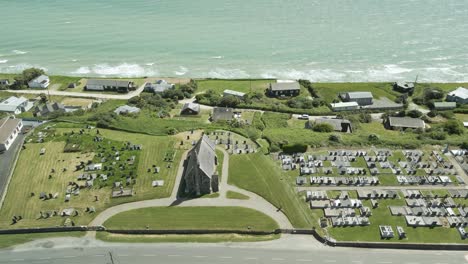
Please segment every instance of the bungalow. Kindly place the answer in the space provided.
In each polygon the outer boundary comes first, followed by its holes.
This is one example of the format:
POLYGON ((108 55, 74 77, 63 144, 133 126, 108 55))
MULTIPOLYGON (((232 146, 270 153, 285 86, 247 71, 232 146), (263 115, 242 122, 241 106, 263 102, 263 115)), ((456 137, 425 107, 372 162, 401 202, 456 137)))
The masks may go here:
POLYGON ((2 152, 8 150, 17 137, 23 127, 22 120, 9 117, 6 117, 0 120, 0 152, 2 152))
POLYGON ((97 91, 110 91, 127 92, 135 88, 134 82, 127 80, 117 80, 95 79, 89 79, 86 84, 85 88, 86 90, 97 91))
POLYGON ((31 88, 40 88, 44 89, 48 87, 50 83, 50 80, 48 76, 46 75, 41 75, 28 82, 28 87, 31 88))
POLYGON ((147 92, 158 93, 162 93, 167 90, 175 88, 175 85, 167 82, 166 80, 157 80, 155 83, 151 83, 149 82, 145 84, 144 90, 147 92))
POLYGON ((364 92, 348 92, 340 95, 340 96, 344 102, 356 102, 361 106, 368 105, 372 105, 373 101, 373 96, 371 92, 367 92, 363 91, 364 92))
POLYGON ((244 99, 246 94, 245 93, 232 90, 231 90, 228 89, 223 91, 223 97, 229 96, 233 96, 241 100, 243 100, 244 99))
MULTIPOLYGON (((329 124, 333 127, 334 131, 340 132, 351 133, 352 131, 351 121, 344 119, 337 119, 323 118, 319 118, 315 120, 315 124, 319 124, 324 123, 329 124)), ((309 127, 312 127, 311 121, 309 121, 309 127)))
POLYGON ((33 112, 33 114, 35 117, 46 116, 50 114, 50 113, 59 112, 65 112, 65 107, 61 104, 56 102, 54 103, 46 103, 45 105, 37 106, 35 108, 33 112))
POLYGON ((19 97, 11 96, 0 103, 0 112, 5 112, 15 114, 19 114, 23 112, 25 112, 32 108, 33 104, 28 101, 29 100, 23 97, 19 97))
POLYGON ((183 115, 196 115, 200 113, 200 105, 195 103, 185 103, 183 106, 180 114, 183 115))
POLYGON ((0 79, 0 86, 6 86, 10 85, 9 79, 0 79))
POLYGON ((421 119, 417 118, 403 117, 388 117, 384 122, 384 126, 388 129, 396 130, 401 129, 408 129, 406 128, 419 129, 417 128, 424 129, 425 127, 425 122, 421 119))
POLYGON ((268 90, 268 94, 271 96, 281 97, 290 96, 296 96, 300 94, 300 86, 298 82, 294 81, 278 81, 275 83, 270 83, 268 90))
POLYGON ((218 176, 216 171, 217 161, 215 150, 215 143, 209 139, 206 135, 203 135, 201 139, 197 143, 188 153, 186 163, 186 168, 183 175, 183 179, 185 183, 185 193, 197 195, 205 194, 213 192, 218 192, 219 188, 218 176))
POLYGON ((414 93, 415 83, 411 82, 395 82, 393 85, 393 89, 399 92, 404 93, 414 93))
POLYGON ((136 114, 140 112, 140 108, 136 107, 134 107, 127 105, 122 105, 124 106, 120 106, 113 112, 119 115, 126 114, 136 114))
POLYGON ((212 114, 211 119, 213 122, 220 121, 230 121, 234 119, 235 118, 239 118, 240 116, 240 112, 236 112, 233 108, 219 107, 215 107, 212 114))
POLYGON ((456 108, 456 102, 434 102, 434 109, 437 110, 448 110, 456 108))
POLYGON ((356 110, 359 108, 359 104, 356 102, 340 102, 338 103, 332 103, 330 104, 333 111, 345 111, 356 110))
POLYGON ((460 87, 452 91, 447 94, 446 101, 451 102, 455 102, 461 104, 467 104, 468 102, 468 89, 466 88, 460 87))

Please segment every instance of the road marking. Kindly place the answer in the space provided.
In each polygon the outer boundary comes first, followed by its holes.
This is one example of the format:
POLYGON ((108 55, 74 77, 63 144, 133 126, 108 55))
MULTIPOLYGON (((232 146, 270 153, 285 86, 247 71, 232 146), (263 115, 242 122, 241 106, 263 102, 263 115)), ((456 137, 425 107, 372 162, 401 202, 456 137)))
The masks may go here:
POLYGON ((127 257, 130 255, 124 254, 120 254, 116 256, 123 257, 127 257))
POLYGON ((208 256, 201 256, 197 255, 199 256, 194 256, 192 257, 199 258, 206 258, 208 256))
POLYGON ((154 257, 157 255, 153 254, 145 254, 142 256, 149 257, 154 257))
POLYGON ((62 258, 74 258, 78 256, 76 256, 65 256, 62 258))
POLYGON ((350 262, 354 263, 362 263, 362 261, 356 260, 354 260, 350 262))
POLYGON ((24 261, 24 259, 12 259, 12 261, 24 261))
POLYGON ((310 262, 314 260, 309 259, 296 259, 296 261, 301 262, 310 262))
POLYGON ((102 254, 97 254, 94 256, 99 257, 104 257, 106 255, 102 254))
POLYGON ((243 259, 247 260, 256 260, 259 258, 251 257, 248 257, 243 259))
POLYGON ((325 260, 325 262, 330 263, 334 263, 337 261, 335 260, 325 260))
POLYGON ((273 261, 281 261, 285 259, 282 258, 272 258, 273 261))
POLYGON ((230 256, 222 256, 219 258, 226 259, 232 259, 232 257, 230 256))
POLYGON ((168 255, 168 257, 180 257, 182 255, 168 255))
POLYGON ((379 263, 386 264, 390 264, 394 262, 388 261, 379 261, 381 262, 377 262, 379 263))
POLYGON ((48 260, 52 258, 49 257, 42 257, 44 258, 39 258, 39 260, 48 260))

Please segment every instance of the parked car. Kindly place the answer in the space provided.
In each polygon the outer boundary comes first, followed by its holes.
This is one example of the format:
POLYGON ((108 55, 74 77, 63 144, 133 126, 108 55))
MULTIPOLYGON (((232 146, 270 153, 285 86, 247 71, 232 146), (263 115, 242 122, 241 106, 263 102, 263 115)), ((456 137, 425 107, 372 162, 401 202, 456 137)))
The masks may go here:
POLYGON ((309 119, 309 115, 307 114, 303 114, 299 116, 298 119, 307 120, 309 119))

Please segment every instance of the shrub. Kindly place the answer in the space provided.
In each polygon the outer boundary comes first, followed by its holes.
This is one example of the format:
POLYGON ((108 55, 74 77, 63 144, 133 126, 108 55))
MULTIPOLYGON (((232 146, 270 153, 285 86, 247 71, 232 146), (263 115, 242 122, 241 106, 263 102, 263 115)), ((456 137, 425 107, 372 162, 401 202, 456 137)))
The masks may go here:
POLYGON ((443 126, 445 131, 449 134, 455 134, 459 135, 463 134, 464 130, 464 126, 459 121, 455 120, 448 120, 443 126))
POLYGON ((370 134, 368 137, 368 140, 374 142, 379 141, 379 139, 380 139, 378 135, 374 134, 370 134))
POLYGON ((424 114, 420 111, 415 109, 413 110, 411 110, 407 112, 407 116, 414 118, 418 118, 422 116, 424 114))
POLYGON ((227 95, 229 96, 225 96, 222 98, 221 99, 219 103, 220 106, 229 107, 236 107, 240 102, 239 98, 236 97, 231 95, 227 95))
POLYGON ((333 142, 341 142, 341 135, 335 134, 333 134, 329 136, 329 140, 333 142))
POLYGON ((317 123, 312 126, 312 130, 316 132, 333 132, 334 130, 333 126, 327 123, 317 123))
POLYGON ((282 149, 284 153, 303 153, 307 151, 307 145, 305 144, 298 143, 296 144, 291 144, 293 145, 287 144, 282 146, 281 149, 282 149))
POLYGON ((447 138, 447 134, 445 132, 441 131, 434 131, 429 134, 430 138, 437 140, 445 140, 447 138))
POLYGON ((426 114, 428 115, 428 116, 432 118, 436 117, 438 114, 438 112, 434 110, 432 110, 426 114))
POLYGON ((359 122, 364 123, 370 123, 372 122, 372 118, 370 114, 366 113, 360 113, 359 116, 359 122))

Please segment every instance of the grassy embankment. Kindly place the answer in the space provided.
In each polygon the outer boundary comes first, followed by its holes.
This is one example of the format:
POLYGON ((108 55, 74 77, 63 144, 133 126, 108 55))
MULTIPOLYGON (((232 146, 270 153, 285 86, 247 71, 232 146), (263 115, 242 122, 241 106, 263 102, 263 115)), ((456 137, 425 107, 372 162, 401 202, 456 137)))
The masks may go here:
POLYGON ((194 235, 130 235, 116 234, 105 232, 99 232, 95 235, 97 239, 108 242, 133 243, 166 243, 170 242, 177 243, 211 243, 234 242, 252 242, 267 241, 276 239, 280 238, 280 234, 266 235, 249 235, 227 234, 194 235))
POLYGON ((227 191, 226 196, 229 200, 230 199, 247 200, 251 198, 250 197, 241 193, 240 193, 233 191, 227 191))
POLYGON ((75 231, 77 232, 64 232, 46 233, 42 233, 20 234, 10 234, 0 235, 0 248, 5 248, 33 241, 33 240, 60 237, 81 237, 85 235, 85 232, 75 231))

